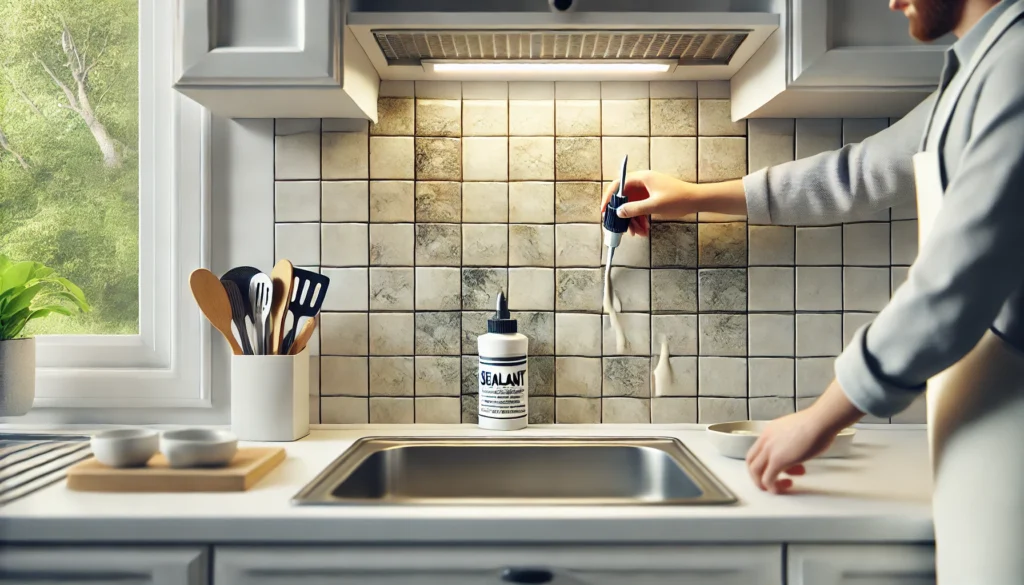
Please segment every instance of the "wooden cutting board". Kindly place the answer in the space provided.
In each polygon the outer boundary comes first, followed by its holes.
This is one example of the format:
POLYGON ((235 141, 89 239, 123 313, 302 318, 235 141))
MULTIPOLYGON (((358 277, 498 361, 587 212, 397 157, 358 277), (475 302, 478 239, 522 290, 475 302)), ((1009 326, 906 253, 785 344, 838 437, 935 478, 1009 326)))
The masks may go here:
POLYGON ((169 467, 165 458, 159 452, 143 468, 111 468, 91 458, 72 466, 67 473, 67 487, 72 490, 102 492, 220 492, 243 491, 249 489, 285 459, 285 449, 278 447, 248 447, 239 449, 229 465, 218 468, 194 468, 174 469, 169 467))

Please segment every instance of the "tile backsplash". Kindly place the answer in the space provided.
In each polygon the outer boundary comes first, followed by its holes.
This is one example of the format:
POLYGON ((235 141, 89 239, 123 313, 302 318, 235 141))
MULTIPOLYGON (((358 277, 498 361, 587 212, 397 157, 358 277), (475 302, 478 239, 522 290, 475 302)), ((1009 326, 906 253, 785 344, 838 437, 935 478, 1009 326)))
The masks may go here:
MULTIPOLYGON (((529 406, 531 423, 670 423, 773 418, 808 405, 831 381, 833 361, 855 330, 883 307, 917 253, 914 210, 892 210, 869 221, 834 226, 790 227, 748 225, 743 218, 705 214, 672 222, 654 221, 650 239, 626 237, 616 254, 613 276, 628 344, 620 355, 601 301, 603 255, 599 205, 604 186, 615 177, 625 153, 631 170, 651 168, 688 181, 710 182, 738 178, 750 171, 856 142, 890 124, 886 119, 778 119, 731 122, 727 87, 719 83, 532 83, 382 82, 378 123, 323 119, 278 119, 275 124, 275 256, 331 276, 332 285, 314 344, 313 419, 325 423, 455 423, 476 421, 476 337, 485 331, 498 291, 505 291, 521 331, 530 337, 529 406), (665 339, 673 380, 652 397, 651 374, 665 339)), ((923 409, 917 405, 891 422, 923 422, 923 409)))

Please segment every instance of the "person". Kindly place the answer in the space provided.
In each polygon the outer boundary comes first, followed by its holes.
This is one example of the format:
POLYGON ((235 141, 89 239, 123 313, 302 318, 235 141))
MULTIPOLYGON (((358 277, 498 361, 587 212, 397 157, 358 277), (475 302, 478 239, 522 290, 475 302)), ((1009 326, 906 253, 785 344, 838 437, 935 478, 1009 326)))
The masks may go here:
MULTIPOLYGON (((887 418, 902 411, 925 391, 933 480, 932 502, 936 545, 936 574, 941 585, 1024 585, 1024 225, 1024 24, 1024 0, 892 0, 889 7, 907 15, 911 36, 926 43, 952 33, 958 38, 947 51, 938 89, 901 120, 858 144, 752 172, 741 179, 713 184, 689 184, 653 171, 633 172, 626 177, 625 193, 630 201, 618 213, 631 219, 630 233, 648 237, 651 215, 676 219, 700 211, 745 215, 751 224, 810 225, 860 220, 902 203, 917 204, 919 252, 905 282, 871 323, 861 327, 835 362, 835 380, 809 408, 771 421, 749 452, 746 461, 753 482, 762 490, 785 494, 805 469, 803 463, 826 450, 838 432, 868 414, 887 418)), ((601 211, 618 185, 617 180, 607 189, 601 211)))

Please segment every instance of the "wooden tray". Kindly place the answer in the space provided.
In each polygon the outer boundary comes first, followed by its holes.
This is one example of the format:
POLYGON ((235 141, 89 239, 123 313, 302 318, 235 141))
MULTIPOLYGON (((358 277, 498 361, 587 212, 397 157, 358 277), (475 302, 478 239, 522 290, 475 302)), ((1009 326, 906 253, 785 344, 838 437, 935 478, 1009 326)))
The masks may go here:
POLYGON ((285 449, 278 447, 240 447, 229 466, 217 468, 197 468, 171 469, 162 454, 157 453, 144 468, 111 468, 91 458, 72 466, 67 473, 67 489, 79 491, 112 492, 218 492, 245 491, 254 485, 285 459, 285 449))

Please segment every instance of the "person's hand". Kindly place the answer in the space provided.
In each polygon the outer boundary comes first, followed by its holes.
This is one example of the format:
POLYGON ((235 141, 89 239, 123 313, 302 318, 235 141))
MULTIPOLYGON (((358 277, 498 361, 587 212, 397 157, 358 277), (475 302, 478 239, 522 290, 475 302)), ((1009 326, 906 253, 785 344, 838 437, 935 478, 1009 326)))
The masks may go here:
MULTIPOLYGON (((620 217, 631 218, 629 233, 633 235, 648 236, 650 232, 650 215, 655 214, 671 220, 678 220, 697 211, 694 199, 695 185, 674 178, 665 174, 647 170, 627 174, 624 192, 629 202, 619 208, 618 213, 620 217)), ((603 214, 611 197, 619 188, 619 181, 615 180, 604 192, 601 208, 603 214)))

